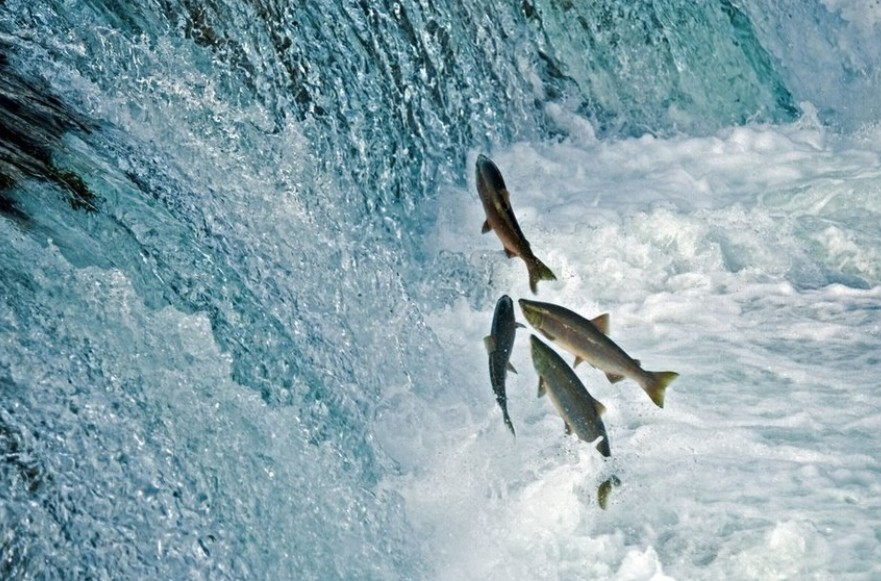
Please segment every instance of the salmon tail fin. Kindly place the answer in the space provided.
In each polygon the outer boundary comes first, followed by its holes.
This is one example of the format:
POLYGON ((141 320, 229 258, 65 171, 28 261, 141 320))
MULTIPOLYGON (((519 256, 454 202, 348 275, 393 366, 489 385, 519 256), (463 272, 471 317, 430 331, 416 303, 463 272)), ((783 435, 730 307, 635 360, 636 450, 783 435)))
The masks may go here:
POLYGON ((658 407, 663 408, 665 391, 668 385, 680 375, 676 372, 666 371, 664 372, 647 372, 648 380, 642 386, 651 399, 658 407))
POLYGON ((533 294, 537 294, 537 285, 540 280, 557 280, 553 272, 543 263, 537 258, 534 259, 527 262, 527 266, 529 273, 529 280, 530 288, 533 294))
POLYGON ((503 410, 503 417, 505 425, 507 426, 513 436, 516 437, 516 435, 511 418, 510 417, 506 408, 506 406, 503 410))
POLYGON ((595 448, 605 457, 610 457, 611 453, 610 444, 607 435, 603 435, 596 444, 595 448))

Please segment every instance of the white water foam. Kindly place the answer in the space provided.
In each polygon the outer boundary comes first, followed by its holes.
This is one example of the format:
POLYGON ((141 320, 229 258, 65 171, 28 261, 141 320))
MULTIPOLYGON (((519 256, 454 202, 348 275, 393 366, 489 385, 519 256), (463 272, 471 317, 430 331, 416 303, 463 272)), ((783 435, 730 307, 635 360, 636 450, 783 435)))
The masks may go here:
POLYGON ((398 412, 432 436, 418 435, 395 452, 411 470, 397 483, 439 579, 867 579, 881 574, 881 503, 879 499, 881 393, 878 389, 881 299, 878 215, 881 210, 881 140, 841 140, 808 119, 791 127, 736 127, 712 137, 520 145, 490 153, 506 179, 515 213, 536 254, 556 272, 559 281, 540 283, 538 299, 564 305, 587 316, 610 312, 612 338, 651 370, 673 369, 682 375, 668 389, 665 409, 657 409, 631 380, 611 386, 599 372, 582 365, 577 371, 593 395, 609 408, 605 420, 614 456, 606 462, 591 447, 563 433, 562 422, 546 399, 537 400, 526 330, 519 332, 512 359, 519 373, 508 375, 509 406, 518 437, 508 435, 491 391, 481 338, 489 332, 495 296, 530 297, 525 266, 519 259, 506 259, 494 234, 479 235, 484 217, 474 189, 449 188, 430 250, 462 253, 485 276, 494 300, 469 295, 434 310, 427 320, 450 359, 449 391, 430 402, 410 402, 398 412), (622 480, 605 512, 596 503, 596 486, 613 473, 622 480))

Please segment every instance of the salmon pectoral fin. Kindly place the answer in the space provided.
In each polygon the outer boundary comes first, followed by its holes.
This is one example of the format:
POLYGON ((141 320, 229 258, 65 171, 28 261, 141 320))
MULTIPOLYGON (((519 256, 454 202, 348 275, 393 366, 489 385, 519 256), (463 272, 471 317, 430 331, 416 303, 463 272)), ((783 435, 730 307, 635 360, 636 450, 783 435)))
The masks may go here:
POLYGON ((492 335, 487 335, 489 336, 484 337, 484 344, 488 353, 493 353, 495 350, 495 340, 492 335))
POLYGON ((618 374, 610 373, 606 373, 606 376, 609 382, 614 384, 615 383, 619 382, 625 379, 625 376, 618 374))
POLYGON ((564 424, 565 432, 566 434, 571 436, 573 432, 572 428, 570 424, 564 420, 564 424))
POLYGON ((508 258, 512 258, 516 256, 517 256, 517 254, 506 247, 505 246, 504 251, 505 253, 508 258))
POLYGON ((484 234, 488 232, 492 229, 487 219, 485 221, 482 226, 481 233, 484 234))
POLYGON ((538 393, 537 397, 539 398, 543 397, 546 393, 546 388, 545 381, 543 377, 539 377, 538 392, 536 393, 538 393))
POLYGON ((512 373, 517 374, 517 372, 515 368, 511 362, 509 361, 506 366, 508 371, 509 371, 512 373))

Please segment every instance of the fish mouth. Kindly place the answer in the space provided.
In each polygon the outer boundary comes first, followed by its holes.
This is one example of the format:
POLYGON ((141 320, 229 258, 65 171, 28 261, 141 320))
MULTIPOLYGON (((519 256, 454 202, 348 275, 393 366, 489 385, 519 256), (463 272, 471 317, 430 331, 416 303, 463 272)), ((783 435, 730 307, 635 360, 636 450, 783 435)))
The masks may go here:
POLYGON ((501 175, 496 165, 490 158, 483 154, 479 154, 475 164, 478 173, 485 179, 493 183, 497 182, 501 179, 501 175))
POLYGON ((546 351, 550 349, 544 342, 535 335, 531 333, 530 338, 530 344, 532 357, 534 362, 540 359, 543 360, 546 356, 546 351))
POLYGON ((536 328, 540 328, 542 320, 542 315, 540 309, 533 305, 526 299, 519 299, 518 302, 522 311, 524 316, 531 325, 536 328))
POLYGON ((534 335, 530 335, 530 344, 532 352, 535 353, 540 349, 541 341, 534 335))

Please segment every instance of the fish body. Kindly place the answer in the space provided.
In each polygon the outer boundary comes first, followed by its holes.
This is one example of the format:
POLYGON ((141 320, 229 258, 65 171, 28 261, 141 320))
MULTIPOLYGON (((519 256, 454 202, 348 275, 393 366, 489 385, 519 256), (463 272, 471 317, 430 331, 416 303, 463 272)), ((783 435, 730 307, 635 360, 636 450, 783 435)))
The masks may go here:
POLYGON ((597 450, 605 457, 611 456, 609 440, 601 416, 605 409, 602 404, 593 398, 568 364, 552 349, 535 336, 531 335, 531 348, 534 367, 539 376, 539 397, 547 394, 565 423, 567 433, 575 433, 579 439, 589 443, 595 442, 598 438, 602 438, 596 445, 597 450))
POLYGON ((504 421, 511 433, 516 434, 507 409, 506 384, 506 375, 508 371, 516 372, 510 361, 511 353, 515 339, 516 329, 524 326, 516 322, 513 301, 508 295, 503 295, 496 303, 490 334, 484 340, 489 355, 489 370, 492 388, 498 404, 502 410, 504 421))
POLYGON ((535 256, 517 221, 510 204, 509 194, 499 169, 489 158, 481 153, 476 162, 476 182, 478 191, 486 216, 482 230, 483 234, 492 229, 501 241, 508 257, 519 256, 526 264, 529 274, 529 284, 533 293, 537 293, 537 284, 539 280, 557 280, 552 271, 535 256))
POLYGON ((609 380, 614 383, 626 377, 638 383, 658 407, 663 407, 666 387, 679 375, 674 372, 654 372, 643 370, 639 362, 631 357, 613 341, 608 336, 608 315, 602 315, 591 321, 566 308, 557 305, 524 299, 520 299, 519 303, 526 320, 547 338, 576 356, 573 366, 577 366, 581 361, 585 361, 606 373, 609 380))

